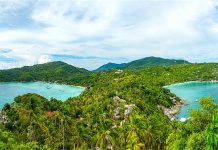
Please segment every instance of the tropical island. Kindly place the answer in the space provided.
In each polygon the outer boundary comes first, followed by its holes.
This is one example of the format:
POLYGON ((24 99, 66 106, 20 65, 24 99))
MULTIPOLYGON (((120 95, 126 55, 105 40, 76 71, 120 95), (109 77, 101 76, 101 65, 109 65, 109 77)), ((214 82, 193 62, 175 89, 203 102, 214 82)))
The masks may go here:
POLYGON ((171 150, 196 149, 208 149, 215 150, 218 146, 218 106, 212 97, 205 97, 198 100, 201 108, 189 110, 189 116, 186 121, 181 122, 176 119, 176 115, 184 104, 180 98, 163 86, 191 81, 217 81, 218 75, 218 63, 193 63, 183 60, 164 59, 157 57, 148 57, 124 64, 107 64, 93 71, 75 67, 60 61, 31 66, 0 71, 0 82, 33 82, 40 81, 81 86, 87 88, 78 96, 62 101, 53 98, 49 100, 37 94, 31 93, 23 95, 17 96, 12 103, 5 104, 0 113, 0 149, 92 149, 101 150, 108 149, 112 150, 116 149, 120 150, 125 149, 133 150, 148 149, 167 149, 171 150))

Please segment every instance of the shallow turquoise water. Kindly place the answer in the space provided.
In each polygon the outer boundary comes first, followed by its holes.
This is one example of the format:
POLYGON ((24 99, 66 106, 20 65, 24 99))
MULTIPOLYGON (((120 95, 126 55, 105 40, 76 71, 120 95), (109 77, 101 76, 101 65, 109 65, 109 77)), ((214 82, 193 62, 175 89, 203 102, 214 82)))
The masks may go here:
POLYGON ((52 97, 63 101, 69 98, 70 97, 74 97, 80 95, 84 90, 84 88, 80 87, 73 86, 67 85, 56 84, 40 82, 7 82, 9 83, 2 82, 4 83, 0 83, 0 108, 2 108, 3 107, 5 103, 9 103, 13 101, 14 97, 28 93, 36 93, 48 99, 52 98, 52 97))
POLYGON ((216 104, 217 102, 218 104, 218 82, 185 82, 187 83, 175 84, 168 86, 166 86, 171 92, 175 94, 179 97, 185 100, 188 105, 181 108, 180 112, 178 115, 178 119, 183 117, 187 118, 188 116, 188 110, 194 108, 199 108, 199 106, 198 102, 196 102, 197 99, 210 96, 214 98, 216 104))

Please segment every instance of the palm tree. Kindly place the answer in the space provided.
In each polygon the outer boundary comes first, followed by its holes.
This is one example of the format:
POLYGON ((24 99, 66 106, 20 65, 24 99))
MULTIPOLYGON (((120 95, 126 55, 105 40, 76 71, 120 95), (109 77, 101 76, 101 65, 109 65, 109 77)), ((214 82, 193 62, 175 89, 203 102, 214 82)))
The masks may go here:
POLYGON ((217 114, 213 116, 212 121, 212 123, 208 126, 206 130, 207 138, 207 143, 208 147, 212 149, 213 150, 215 150, 216 147, 218 147, 218 112, 217 114))
POLYGON ((137 130, 136 128, 132 126, 128 133, 127 139, 127 143, 126 148, 129 150, 140 150, 143 146, 144 148, 144 144, 140 142, 140 139, 138 135, 137 134, 137 130))
POLYGON ((110 131, 105 131, 107 132, 104 132, 100 135, 96 144, 96 147, 100 147, 100 149, 107 149, 114 150, 115 143, 113 139, 110 135, 110 131))

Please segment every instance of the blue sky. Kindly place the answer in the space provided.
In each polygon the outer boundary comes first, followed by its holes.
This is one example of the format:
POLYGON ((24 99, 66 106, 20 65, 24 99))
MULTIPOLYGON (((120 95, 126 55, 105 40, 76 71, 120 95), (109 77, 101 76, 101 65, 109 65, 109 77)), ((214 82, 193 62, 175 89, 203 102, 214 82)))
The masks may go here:
POLYGON ((218 62, 218 0, 33 0, 0 0, 0 69, 10 68, 36 64, 59 60, 64 61, 73 65, 90 69, 94 69, 105 63, 112 62, 121 63, 144 57, 153 56, 168 58, 186 59, 192 62, 202 62, 209 61, 218 62))

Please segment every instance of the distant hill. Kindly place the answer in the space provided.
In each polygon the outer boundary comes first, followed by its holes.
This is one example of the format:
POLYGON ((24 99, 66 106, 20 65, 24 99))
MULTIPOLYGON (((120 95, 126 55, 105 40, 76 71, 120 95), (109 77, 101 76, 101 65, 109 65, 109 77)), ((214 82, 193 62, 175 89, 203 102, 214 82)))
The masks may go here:
POLYGON ((0 73, 0 81, 3 82, 22 81, 48 81, 55 82, 55 81, 59 82, 63 82, 67 81, 76 82, 77 80, 81 80, 81 78, 83 78, 91 74, 91 72, 87 70, 82 68, 78 68, 68 64, 60 61, 55 61, 57 62, 52 62, 44 64, 39 64, 32 66, 26 66, 21 68, 17 68, 6 70, 1 70, 0 73))
POLYGON ((99 71, 112 69, 117 68, 123 68, 128 64, 124 63, 120 64, 112 63, 108 63, 104 65, 95 70, 95 71, 99 71))
POLYGON ((136 69, 141 68, 147 66, 168 66, 178 64, 187 64, 191 63, 185 60, 168 59, 166 59, 158 57, 148 57, 141 59, 137 60, 127 63, 117 64, 113 63, 109 63, 102 66, 95 70, 95 71, 99 71, 111 69, 136 69))

